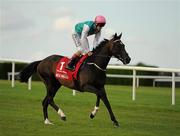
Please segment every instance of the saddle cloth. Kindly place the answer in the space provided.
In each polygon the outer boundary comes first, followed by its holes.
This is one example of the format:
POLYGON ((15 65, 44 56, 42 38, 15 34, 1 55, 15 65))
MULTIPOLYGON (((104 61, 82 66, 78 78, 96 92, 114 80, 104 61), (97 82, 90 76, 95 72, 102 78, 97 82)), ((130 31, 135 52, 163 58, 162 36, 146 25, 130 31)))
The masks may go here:
POLYGON ((77 77, 78 71, 82 64, 88 56, 89 55, 85 55, 83 56, 82 56, 76 65, 75 70, 73 71, 66 69, 68 62, 69 64, 70 59, 68 57, 64 57, 60 59, 57 65, 56 69, 56 73, 55 75, 56 79, 71 80, 76 79, 77 81, 77 77))

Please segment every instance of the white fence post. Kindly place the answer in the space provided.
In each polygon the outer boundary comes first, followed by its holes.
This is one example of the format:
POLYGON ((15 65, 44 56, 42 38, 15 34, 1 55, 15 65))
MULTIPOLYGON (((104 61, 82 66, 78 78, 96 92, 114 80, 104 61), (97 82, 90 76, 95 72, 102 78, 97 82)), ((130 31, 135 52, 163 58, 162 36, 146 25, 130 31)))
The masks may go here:
POLYGON ((28 90, 31 90, 31 84, 32 78, 31 76, 28 80, 28 90))
POLYGON ((136 87, 139 87, 139 78, 137 76, 136 81, 136 87))
POLYGON ((11 86, 14 87, 15 85, 15 63, 16 62, 12 61, 12 77, 11 86))
POLYGON ((136 71, 137 70, 133 69, 133 88, 132 92, 133 90, 132 95, 132 100, 134 101, 135 100, 136 92, 136 71))
POLYGON ((172 72, 172 105, 175 105, 175 72, 172 72))

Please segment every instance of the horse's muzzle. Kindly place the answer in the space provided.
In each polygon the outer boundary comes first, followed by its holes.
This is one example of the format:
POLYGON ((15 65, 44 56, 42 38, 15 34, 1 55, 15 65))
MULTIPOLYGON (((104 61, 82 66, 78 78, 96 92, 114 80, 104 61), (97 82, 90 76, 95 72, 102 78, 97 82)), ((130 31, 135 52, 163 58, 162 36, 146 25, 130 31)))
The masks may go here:
POLYGON ((128 57, 124 59, 123 58, 123 62, 122 60, 123 64, 125 64, 125 65, 130 63, 131 59, 132 58, 128 57))

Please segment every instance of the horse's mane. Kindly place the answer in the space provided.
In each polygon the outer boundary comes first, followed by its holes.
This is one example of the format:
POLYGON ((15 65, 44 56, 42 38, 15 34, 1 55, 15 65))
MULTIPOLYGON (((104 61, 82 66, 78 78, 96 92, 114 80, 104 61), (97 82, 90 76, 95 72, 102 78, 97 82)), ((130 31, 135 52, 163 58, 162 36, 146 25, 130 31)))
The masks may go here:
MULTIPOLYGON (((107 39, 105 39, 101 41, 98 46, 95 47, 97 48, 93 48, 92 52, 94 53, 98 53, 102 48, 109 40, 107 39)), ((114 38, 114 35, 112 35, 111 39, 114 38)))
POLYGON ((100 42, 98 46, 95 47, 97 48, 93 48, 92 52, 94 53, 98 53, 102 48, 108 41, 109 40, 104 39, 104 40, 100 42))

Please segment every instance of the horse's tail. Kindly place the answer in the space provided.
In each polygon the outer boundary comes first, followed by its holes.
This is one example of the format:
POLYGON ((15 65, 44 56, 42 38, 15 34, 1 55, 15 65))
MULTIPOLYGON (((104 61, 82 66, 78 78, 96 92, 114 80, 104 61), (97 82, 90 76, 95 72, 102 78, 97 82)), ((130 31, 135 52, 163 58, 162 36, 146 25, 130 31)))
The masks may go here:
POLYGON ((28 82, 28 80, 32 74, 36 72, 37 70, 37 68, 38 64, 42 61, 37 61, 33 62, 28 65, 20 72, 19 77, 20 82, 28 82))

